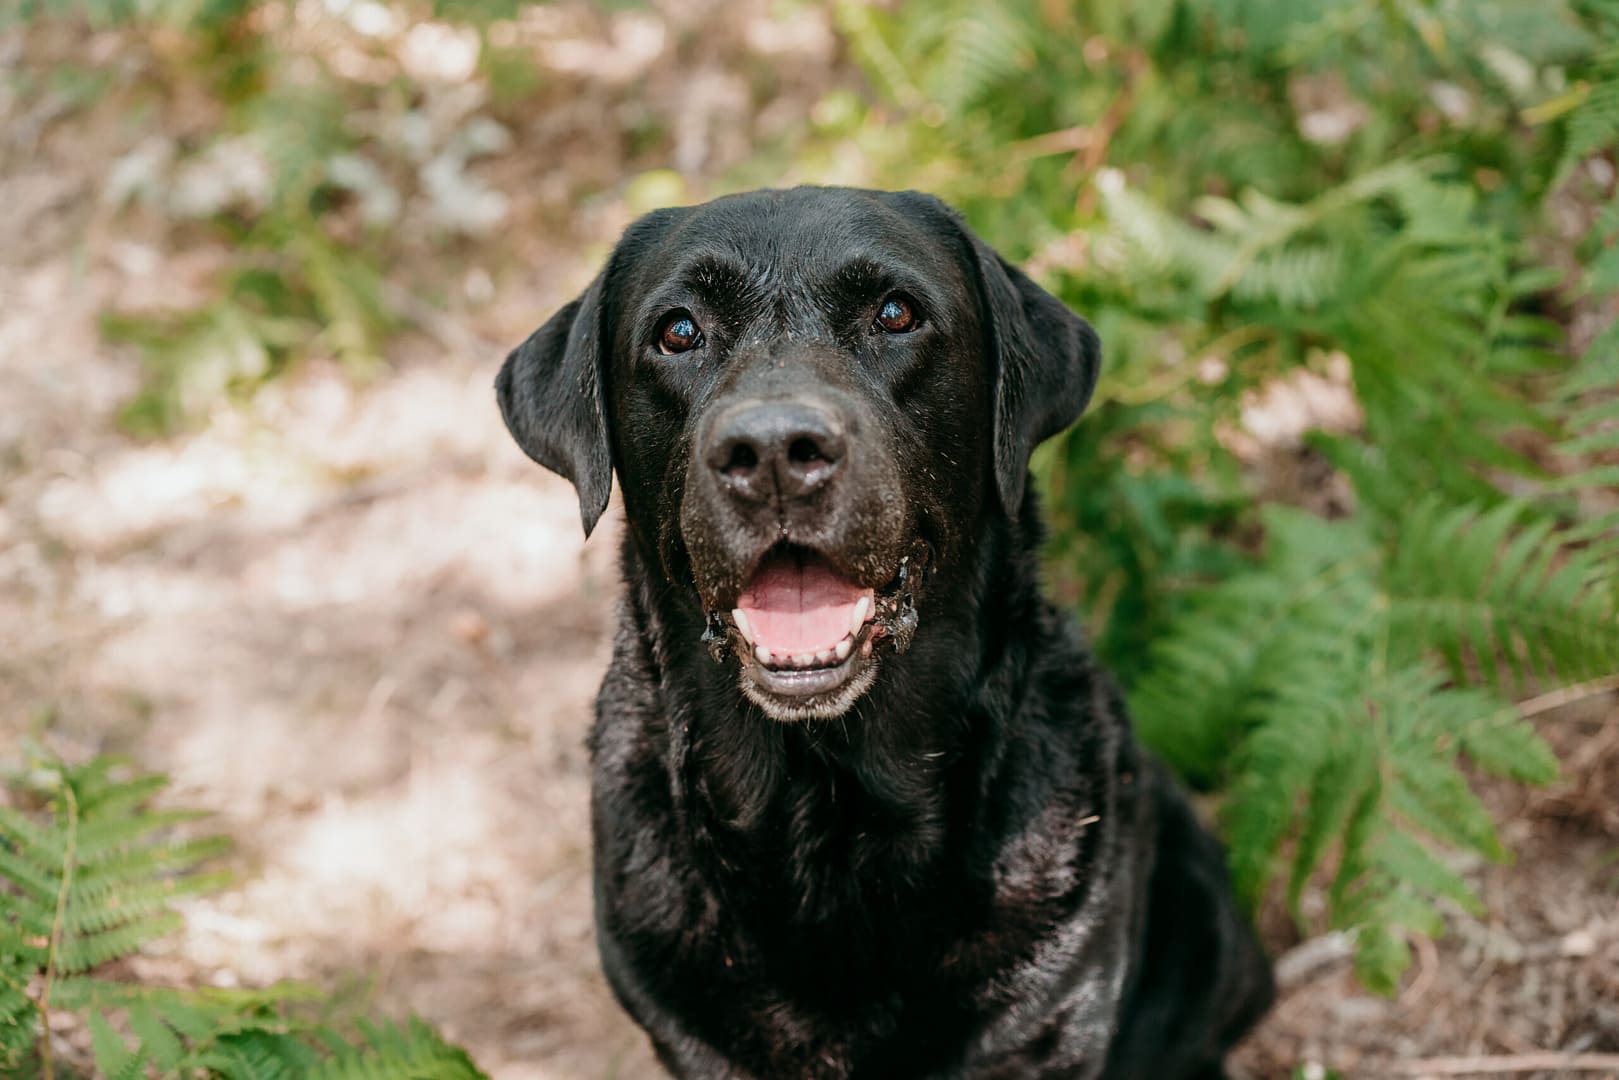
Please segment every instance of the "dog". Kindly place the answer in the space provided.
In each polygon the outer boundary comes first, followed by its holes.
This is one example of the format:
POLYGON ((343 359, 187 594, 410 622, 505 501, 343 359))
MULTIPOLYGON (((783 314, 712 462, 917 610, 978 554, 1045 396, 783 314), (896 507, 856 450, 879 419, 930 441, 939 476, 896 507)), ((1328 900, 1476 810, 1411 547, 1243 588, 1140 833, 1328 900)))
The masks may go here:
POLYGON ((649 214, 629 226, 597 278, 507 357, 495 381, 499 410, 520 448, 575 486, 587 537, 606 508, 614 472, 623 497, 623 597, 592 733, 594 905, 600 955, 610 986, 673 1075, 704 1078, 1208 1078, 1222 1076, 1225 1051, 1261 1018, 1274 996, 1269 964, 1231 893, 1221 851, 1162 768, 1136 745, 1118 690, 1036 584, 1042 526, 1027 467, 1034 447, 1078 419, 1098 378, 1099 339, 1089 324, 990 249, 944 203, 924 193, 803 188, 754 192, 649 214))

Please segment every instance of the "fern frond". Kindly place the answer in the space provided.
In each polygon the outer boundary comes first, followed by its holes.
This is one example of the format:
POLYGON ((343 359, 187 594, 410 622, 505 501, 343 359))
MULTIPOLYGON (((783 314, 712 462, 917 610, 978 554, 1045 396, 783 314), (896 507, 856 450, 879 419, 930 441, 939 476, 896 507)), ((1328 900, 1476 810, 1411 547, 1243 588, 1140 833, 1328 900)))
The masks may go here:
MULTIPOLYGON (((1292 832, 1300 819, 1300 798, 1334 758, 1334 741, 1326 732, 1347 726, 1317 712, 1278 709, 1239 745, 1237 781, 1232 787, 1220 817, 1229 847, 1231 873, 1239 898, 1250 907, 1256 907, 1277 872, 1283 842, 1292 832)), ((1309 832, 1317 832, 1335 812, 1332 806, 1306 807, 1312 822, 1309 832)), ((1311 863, 1318 862, 1323 851, 1313 838, 1304 858, 1311 863)), ((1331 803, 1338 803, 1346 797, 1334 792, 1331 803)), ((1300 878, 1308 878, 1310 871, 1299 870, 1300 878)))
MULTIPOLYGON (((95 768, 70 773, 65 778, 74 788, 80 814, 107 826, 124 819, 123 815, 139 809, 168 785, 168 777, 161 774, 138 775, 126 780, 118 780, 106 765, 97 764, 95 768)), ((110 763, 119 765, 119 759, 113 758, 110 763)))
MULTIPOLYGON (((1357 666, 1350 657, 1366 646, 1367 614, 1375 603, 1371 578, 1376 550, 1364 534, 1287 508, 1271 507, 1263 515, 1270 541, 1264 572, 1240 575, 1202 592, 1153 651, 1153 663, 1129 700, 1139 734, 1183 773, 1206 783, 1225 771, 1231 752, 1283 695, 1304 709, 1330 708, 1343 700, 1343 680, 1354 677, 1357 666)), ((1298 767, 1307 771, 1315 766, 1307 760, 1298 767)))
POLYGON ((52 875, 54 867, 39 865, 21 845, 16 831, 9 828, 0 820, 0 840, 19 844, 14 848, 0 847, 0 879, 15 889, 24 892, 32 902, 26 909, 19 907, 19 912, 38 912, 41 906, 53 902, 59 884, 52 875))
POLYGON ((10 1076, 40 1057, 44 1010, 85 1012, 98 1075, 115 1080, 186 1077, 228 1080, 299 1080, 348 1077, 471 1080, 482 1077, 467 1055, 422 1023, 361 1025, 356 1036, 302 1017, 318 996, 311 988, 288 983, 261 990, 182 990, 109 981, 92 973, 111 960, 130 956, 180 926, 180 916, 168 906, 178 897, 218 889, 225 876, 195 871, 197 864, 221 850, 218 838, 175 838, 169 831, 197 815, 151 808, 148 804, 165 786, 162 777, 127 776, 124 762, 99 759, 75 769, 44 762, 20 784, 36 802, 33 812, 0 807, 0 1064, 10 1076), (108 1018, 121 1012, 124 1029, 108 1018))
POLYGON ((1222 30, 1238 32, 1240 46, 1261 55, 1271 53, 1285 44, 1290 34, 1302 27, 1318 24, 1332 5, 1331 0, 1198 0, 1192 7, 1206 13, 1222 30))
POLYGON ((364 1080, 391 1069, 395 1074, 431 1080, 487 1080, 464 1051, 447 1043, 429 1026, 413 1018, 403 1026, 390 1023, 362 1025, 363 1040, 345 1053, 336 1054, 311 1075, 311 1080, 364 1080))
POLYGON ((1508 544, 1508 533, 1523 507, 1507 503, 1491 511, 1428 500, 1411 509, 1400 525, 1384 583, 1394 605, 1393 633, 1416 649, 1436 648, 1444 653, 1456 677, 1465 678, 1470 660, 1498 687, 1511 689, 1517 672, 1534 672, 1546 678, 1573 681, 1604 674, 1619 667, 1619 619, 1607 590, 1597 586, 1611 570, 1543 525, 1532 525, 1508 544))
POLYGON ((1554 183, 1568 178, 1577 165, 1592 153, 1619 146, 1619 46, 1613 46, 1593 57, 1586 73, 1590 88, 1583 101, 1566 117, 1565 144, 1554 183))
MULTIPOLYGON (((0 811, 0 973, 0 1013, 28 1036, 0 1040, 12 1065, 32 1051, 38 1014, 46 1008, 70 1007, 77 987, 72 977, 136 952, 181 925, 168 903, 178 896, 218 886, 219 875, 193 876, 195 864, 220 850, 221 840, 173 840, 168 830, 196 815, 155 810, 147 805, 166 783, 163 777, 130 775, 121 761, 104 757, 76 769, 45 763, 21 778, 18 786, 37 803, 34 813, 8 807, 0 811)), ((108 1076, 140 1075, 154 1059, 143 1052, 128 1052, 97 1012, 91 1022, 99 1069, 108 1076)))
POLYGON ((31 950, 24 951, 7 931, 4 919, 0 917, 0 1064, 11 1070, 19 1069, 23 1061, 31 1056, 42 1034, 39 1012, 29 990, 29 983, 36 961, 31 950))
POLYGON ((161 876, 184 874, 202 863, 225 854, 230 848, 229 839, 222 836, 178 837, 160 835, 139 846, 120 845, 96 860, 83 862, 81 887, 94 897, 129 882, 161 876))
POLYGON ((1497 712, 1496 703, 1475 691, 1446 688, 1447 680, 1419 662, 1375 680, 1367 697, 1373 722, 1382 740, 1382 751, 1389 776, 1387 809, 1408 827, 1454 847, 1474 850, 1498 862, 1510 857, 1498 839, 1493 821, 1456 766, 1461 733, 1474 725, 1479 715, 1497 712))
POLYGON ((100 932, 64 935, 57 955, 56 970, 65 974, 80 974, 120 958, 134 955, 150 944, 179 930, 183 924, 181 917, 172 911, 161 911, 100 932))
POLYGON ((174 1072, 180 1069, 186 1056, 185 1047, 154 1005, 146 1002, 138 1002, 130 1007, 128 1014, 129 1027, 138 1041, 141 1053, 161 1072, 174 1072))
POLYGON ((186 810, 149 810, 137 813, 127 809, 104 809, 98 806, 91 811, 91 824, 81 827, 78 849, 84 862, 95 864, 150 841, 152 834, 171 830, 203 819, 206 815, 186 810))
MULTIPOLYGON (((1393 948, 1397 928, 1432 935, 1442 926, 1433 899, 1442 896, 1474 911, 1479 903, 1470 886, 1433 854, 1433 845, 1474 850, 1494 859, 1506 858, 1487 813, 1457 768, 1457 754, 1479 733, 1503 728, 1500 706, 1479 692, 1446 688, 1443 679, 1421 663, 1381 672, 1375 665, 1362 676, 1355 708, 1307 714, 1285 699, 1251 740, 1252 745, 1274 744, 1270 756, 1245 753, 1246 768, 1227 810, 1232 845, 1265 842, 1269 849, 1249 853, 1248 860, 1269 870, 1287 836, 1295 837, 1287 890, 1297 918, 1299 897, 1337 838, 1339 866, 1328 897, 1331 923, 1358 933, 1360 970, 1371 986, 1391 988, 1407 960, 1404 946, 1393 948), (1281 827, 1243 828, 1245 820, 1260 821, 1281 811, 1281 827), (1299 768, 1299 759, 1308 760, 1314 768, 1299 768)), ((1514 728, 1512 737, 1534 747, 1523 775, 1542 782, 1556 773, 1547 751, 1526 728, 1514 728)))
POLYGON ((958 8, 938 30, 940 40, 935 47, 936 64, 931 68, 938 75, 928 86, 931 99, 949 109, 959 109, 977 101, 997 85, 1027 66, 1031 55, 1028 23, 1002 5, 967 4, 958 8))
POLYGON ((98 1013, 92 1013, 88 1024, 96 1066, 99 1073, 111 1079, 130 1080, 141 1076, 146 1063, 144 1054, 139 1048, 132 1050, 126 1046, 122 1038, 105 1017, 98 1013))
MULTIPOLYGON (((1297 922, 1303 922, 1299 904, 1303 893, 1336 839, 1346 834, 1352 814, 1376 791, 1381 781, 1378 750, 1358 723, 1335 723, 1325 732, 1309 732, 1309 743, 1323 742, 1328 749, 1318 755, 1314 774, 1304 786, 1310 794, 1303 809, 1287 883, 1287 904, 1297 922)), ((1251 896, 1256 887, 1263 887, 1263 879, 1250 886, 1251 896)), ((1270 837, 1270 845, 1274 851, 1277 837, 1270 837)), ((1305 715, 1320 716, 1319 712, 1305 715)))
MULTIPOLYGON (((46 979, 83 973, 112 960, 131 955, 180 925, 169 904, 179 897, 216 888, 225 880, 219 875, 193 874, 197 864, 222 852, 228 843, 221 837, 177 839, 168 835, 172 826, 195 819, 195 814, 150 809, 146 804, 167 782, 161 777, 120 778, 114 771, 120 763, 99 759, 86 767, 47 772, 36 789, 50 797, 50 818, 41 821, 11 808, 0 812, 0 876, 7 886, 7 920, 26 935, 58 937, 46 979), (66 813, 69 794, 76 809, 70 828, 66 813)), ((48 959, 35 955, 34 960, 44 967, 48 959)))
POLYGON ((216 892, 230 882, 230 874, 218 872, 169 876, 129 884, 101 881, 87 888, 74 890, 66 910, 66 926, 70 934, 81 935, 100 934, 120 926, 168 910, 171 902, 186 896, 216 892))
POLYGON ((1434 852, 1467 849, 1497 860, 1508 858, 1490 816, 1457 766, 1464 753, 1484 770, 1535 783, 1555 778, 1556 762, 1530 726, 1492 692, 1454 685, 1485 653, 1538 636, 1531 653, 1564 673, 1619 645, 1619 635, 1597 633, 1615 618, 1611 605, 1578 589, 1590 571, 1551 522, 1531 518, 1520 503, 1485 510, 1428 500, 1382 536, 1275 507, 1266 512, 1267 551, 1253 571, 1204 590, 1153 653, 1155 662, 1130 700, 1143 738, 1173 760, 1185 753, 1196 769, 1226 769, 1234 776, 1221 815, 1235 886, 1251 905, 1280 877, 1296 919, 1304 892, 1336 851, 1337 869, 1328 897, 1331 922, 1360 933, 1360 967, 1373 986, 1392 987, 1407 958, 1401 933, 1431 933, 1440 925, 1435 898, 1475 907, 1472 891, 1434 852), (1448 678, 1432 665, 1445 656, 1455 673, 1448 678), (1566 621, 1545 629, 1554 614, 1566 621))

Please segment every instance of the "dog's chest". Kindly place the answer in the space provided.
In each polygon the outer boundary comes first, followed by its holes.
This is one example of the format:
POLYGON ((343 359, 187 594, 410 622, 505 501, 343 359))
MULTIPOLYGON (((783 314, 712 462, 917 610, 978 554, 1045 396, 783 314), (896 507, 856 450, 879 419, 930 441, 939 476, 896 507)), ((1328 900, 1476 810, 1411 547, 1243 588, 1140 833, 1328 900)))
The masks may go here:
POLYGON ((1048 1041, 1053 1054, 1072 1041, 1059 1011, 1028 1030, 986 1035, 986 1021, 1015 1003, 1050 1000, 1076 962, 1086 965, 1113 928, 1085 925, 1091 881, 1083 872, 1091 838, 1108 832, 1100 820, 1049 807, 991 866, 969 873, 955 860, 925 868, 909 861, 917 838, 908 830, 813 831, 813 835, 782 835, 759 851, 732 845, 720 872, 693 878, 693 915, 665 927, 663 972, 686 1022, 722 1041, 757 1075, 851 1076, 946 1075, 983 1043, 1048 1041))

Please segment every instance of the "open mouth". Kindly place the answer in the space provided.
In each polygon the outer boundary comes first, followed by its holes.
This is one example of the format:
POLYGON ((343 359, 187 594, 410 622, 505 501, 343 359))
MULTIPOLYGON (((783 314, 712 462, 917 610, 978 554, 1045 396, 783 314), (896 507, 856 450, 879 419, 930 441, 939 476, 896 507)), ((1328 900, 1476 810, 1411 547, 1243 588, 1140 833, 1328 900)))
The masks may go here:
POLYGON ((920 544, 916 553, 902 560, 894 579, 881 589, 859 586, 842 577, 828 561, 811 550, 782 544, 764 557, 728 615, 713 614, 706 639, 718 659, 730 646, 756 689, 780 698, 821 699, 850 684, 870 659, 875 644, 886 639, 900 652, 907 647, 917 622, 915 595, 919 569, 927 557, 920 544))
POLYGON ((876 593, 846 581, 824 559, 804 549, 782 547, 767 555, 742 593, 731 617, 750 659, 757 668, 759 681, 774 692, 792 697, 824 692, 842 684, 860 651, 869 655, 876 593))

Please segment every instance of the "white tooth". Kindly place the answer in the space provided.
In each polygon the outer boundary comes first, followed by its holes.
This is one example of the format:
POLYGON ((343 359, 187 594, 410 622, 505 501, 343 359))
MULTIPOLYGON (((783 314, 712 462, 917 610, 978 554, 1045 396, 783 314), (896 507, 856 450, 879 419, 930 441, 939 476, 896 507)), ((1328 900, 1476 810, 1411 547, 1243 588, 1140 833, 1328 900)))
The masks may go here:
POLYGON ((866 616, 870 609, 870 597, 862 596, 857 602, 851 615, 850 634, 857 634, 864 624, 866 616))
POLYGON ((806 652, 804 653, 796 654, 793 658, 794 665, 800 667, 809 667, 814 665, 816 661, 816 655, 813 653, 806 652))
POLYGON ((833 651, 829 649, 816 653, 814 659, 817 666, 824 666, 829 664, 834 660, 834 655, 833 651))
POLYGON ((753 639, 751 626, 743 610, 739 608, 733 610, 732 615, 734 621, 739 631, 746 640, 751 643, 753 639))
POLYGON ((833 651, 836 660, 840 662, 846 659, 852 650, 854 640, 850 637, 846 637, 837 643, 833 651))
POLYGON ((771 652, 762 646, 756 646, 754 651, 756 659, 761 663, 768 666, 772 660, 772 656, 771 652))

